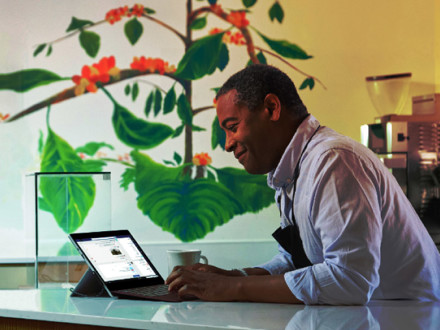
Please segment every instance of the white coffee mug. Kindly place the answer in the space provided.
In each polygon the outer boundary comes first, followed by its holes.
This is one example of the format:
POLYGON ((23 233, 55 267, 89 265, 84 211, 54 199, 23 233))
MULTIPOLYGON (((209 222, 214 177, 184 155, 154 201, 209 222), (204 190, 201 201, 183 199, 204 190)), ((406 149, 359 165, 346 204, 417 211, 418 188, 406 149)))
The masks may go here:
POLYGON ((190 265, 195 264, 201 261, 205 264, 208 264, 208 259, 203 255, 201 255, 201 250, 194 249, 190 250, 167 250, 168 258, 168 266, 169 274, 173 270, 175 266, 186 266, 190 265))

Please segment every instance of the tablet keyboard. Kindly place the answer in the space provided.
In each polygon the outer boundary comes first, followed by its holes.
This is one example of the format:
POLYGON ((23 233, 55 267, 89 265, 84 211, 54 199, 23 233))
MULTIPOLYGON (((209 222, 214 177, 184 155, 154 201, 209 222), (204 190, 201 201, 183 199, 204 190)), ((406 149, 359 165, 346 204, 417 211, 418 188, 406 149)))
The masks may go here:
POLYGON ((156 285, 142 287, 138 287, 127 289, 121 290, 117 291, 123 293, 136 294, 150 296, 160 296, 169 294, 168 287, 167 285, 163 284, 160 284, 156 285))
POLYGON ((153 300, 165 301, 174 302, 183 301, 176 292, 168 292, 168 286, 164 284, 159 284, 157 285, 148 286, 142 287, 138 287, 127 289, 112 291, 113 294, 122 298, 130 298, 130 297, 138 299, 153 300))

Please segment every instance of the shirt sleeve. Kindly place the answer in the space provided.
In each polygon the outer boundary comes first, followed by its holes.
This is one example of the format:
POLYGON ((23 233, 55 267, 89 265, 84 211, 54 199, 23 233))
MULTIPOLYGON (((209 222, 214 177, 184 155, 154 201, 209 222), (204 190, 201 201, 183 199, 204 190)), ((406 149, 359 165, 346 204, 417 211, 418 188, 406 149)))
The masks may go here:
POLYGON ((286 251, 279 245, 278 244, 279 253, 272 259, 269 262, 256 266, 258 268, 262 268, 266 270, 272 275, 279 275, 294 270, 295 268, 292 262, 291 255, 286 251))
POLYGON ((369 162, 361 159, 351 151, 332 149, 321 156, 321 159, 311 166, 314 170, 309 172, 307 177, 310 192, 306 204, 308 217, 307 221, 322 245, 323 261, 312 266, 285 273, 285 280, 294 295, 306 304, 364 304, 368 302, 374 290, 379 284, 380 249, 382 236, 382 228, 380 208, 380 199, 381 193, 380 176, 369 162))

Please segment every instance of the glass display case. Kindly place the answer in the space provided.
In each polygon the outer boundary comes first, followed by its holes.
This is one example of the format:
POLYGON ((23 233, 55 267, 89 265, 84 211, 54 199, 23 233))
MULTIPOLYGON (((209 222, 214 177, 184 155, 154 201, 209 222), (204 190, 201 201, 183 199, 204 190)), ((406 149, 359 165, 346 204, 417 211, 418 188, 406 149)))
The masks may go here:
POLYGON ((25 214, 27 227, 26 232, 28 248, 35 257, 35 287, 40 288, 46 288, 73 287, 88 268, 68 238, 68 234, 75 232, 83 232, 111 230, 111 172, 75 172, 55 173, 37 172, 25 176, 25 214))

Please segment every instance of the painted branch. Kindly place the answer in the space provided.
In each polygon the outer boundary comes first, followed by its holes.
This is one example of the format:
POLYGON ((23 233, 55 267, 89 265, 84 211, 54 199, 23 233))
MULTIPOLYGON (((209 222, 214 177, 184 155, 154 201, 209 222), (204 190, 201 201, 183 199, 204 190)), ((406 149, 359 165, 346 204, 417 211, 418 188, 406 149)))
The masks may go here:
POLYGON ((306 73, 298 68, 287 61, 282 57, 270 51, 259 47, 255 47, 255 49, 268 54, 278 59, 289 66, 290 67, 303 75, 309 78, 312 78, 323 86, 324 89, 327 89, 325 85, 317 78, 316 77, 306 73))
POLYGON ((84 28, 74 30, 74 31, 69 34, 47 43, 45 44, 52 45, 62 41, 74 36, 84 30, 87 30, 91 28, 104 23, 108 21, 104 20, 102 20, 97 22, 83 27, 84 28))
POLYGON ((146 18, 158 24, 171 31, 175 34, 186 44, 188 43, 188 39, 185 36, 175 29, 162 21, 151 16, 150 15, 142 14, 142 17, 146 18))
POLYGON ((202 7, 197 9, 193 11, 192 11, 188 18, 188 22, 191 24, 197 17, 203 13, 207 13, 212 12, 211 8, 209 7, 202 7))
MULTIPOLYGON (((62 91, 18 113, 14 115, 7 119, 4 123, 12 122, 33 113, 46 107, 52 104, 60 103, 75 97, 77 97, 88 94, 90 92, 86 91, 80 95, 75 95, 75 86, 62 91)), ((120 71, 120 79, 112 79, 107 83, 103 84, 103 86, 107 86, 116 83, 135 77, 156 74, 158 74, 149 72, 147 73, 136 70, 127 69, 120 71)), ((162 74, 168 77, 177 81, 183 85, 183 80, 179 79, 172 74, 162 74)))
POLYGON ((207 106, 198 108, 193 110, 193 115, 197 115, 197 114, 207 110, 214 109, 216 108, 212 105, 213 106, 207 106))
POLYGON ((254 64, 258 64, 260 63, 255 53, 255 47, 251 36, 248 29, 246 28, 241 28, 240 30, 244 37, 246 41, 247 51, 249 56, 251 60, 254 64))

